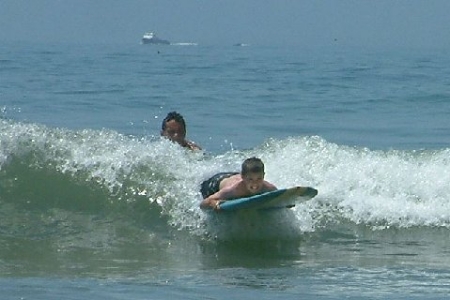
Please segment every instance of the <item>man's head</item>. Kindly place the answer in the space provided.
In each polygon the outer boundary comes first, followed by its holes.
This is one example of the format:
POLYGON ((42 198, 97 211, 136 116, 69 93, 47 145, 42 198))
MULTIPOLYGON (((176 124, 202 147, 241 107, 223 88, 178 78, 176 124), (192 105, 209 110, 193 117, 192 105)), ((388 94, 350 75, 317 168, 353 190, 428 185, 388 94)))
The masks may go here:
POLYGON ((185 142, 186 132, 186 125, 183 116, 175 111, 169 112, 165 118, 162 123, 161 132, 161 136, 167 137, 170 140, 178 143, 184 147, 185 142))

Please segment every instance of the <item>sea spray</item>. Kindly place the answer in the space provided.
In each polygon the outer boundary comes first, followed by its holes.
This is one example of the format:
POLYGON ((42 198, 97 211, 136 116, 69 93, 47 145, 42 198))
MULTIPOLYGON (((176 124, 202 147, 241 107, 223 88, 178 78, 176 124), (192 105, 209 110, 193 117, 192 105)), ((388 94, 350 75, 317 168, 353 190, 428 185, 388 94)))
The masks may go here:
MULTIPOLYGON (((259 156, 266 164, 266 178, 280 188, 290 187, 295 185, 312 186, 319 190, 318 196, 307 203, 297 205, 281 218, 270 216, 263 219, 272 221, 256 225, 258 217, 254 218, 253 227, 234 232, 235 236, 272 236, 281 231, 289 238, 297 238, 305 232, 322 230, 341 222, 347 222, 356 226, 365 225, 376 229, 392 227, 450 226, 450 191, 447 183, 450 179, 448 149, 428 151, 371 150, 367 148, 350 147, 331 143, 318 136, 291 137, 282 140, 270 139, 254 149, 232 150, 214 155, 200 151, 196 152, 188 151, 164 139, 128 136, 109 130, 72 130, 1 120, 1 201, 25 208, 40 208, 73 210, 79 213, 100 213, 104 211, 122 211, 122 217, 133 222, 134 216, 139 215, 142 221, 147 216, 165 216, 154 220, 155 225, 166 219, 166 229, 173 228, 187 230, 195 236, 233 237, 229 227, 220 225, 197 207, 201 199, 199 183, 218 172, 225 171, 239 171, 243 159, 252 156, 259 156)), ((154 221, 148 219, 143 223, 150 224, 154 221)))

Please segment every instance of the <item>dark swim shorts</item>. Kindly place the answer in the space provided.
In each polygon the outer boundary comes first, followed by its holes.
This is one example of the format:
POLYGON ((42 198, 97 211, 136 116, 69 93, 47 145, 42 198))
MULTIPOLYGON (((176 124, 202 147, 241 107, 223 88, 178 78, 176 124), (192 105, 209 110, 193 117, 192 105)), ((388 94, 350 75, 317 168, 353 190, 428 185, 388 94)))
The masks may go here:
POLYGON ((203 182, 202 182, 200 191, 201 191, 203 198, 206 198, 220 190, 220 182, 224 179, 230 177, 234 175, 239 174, 238 172, 223 172, 215 175, 203 182))

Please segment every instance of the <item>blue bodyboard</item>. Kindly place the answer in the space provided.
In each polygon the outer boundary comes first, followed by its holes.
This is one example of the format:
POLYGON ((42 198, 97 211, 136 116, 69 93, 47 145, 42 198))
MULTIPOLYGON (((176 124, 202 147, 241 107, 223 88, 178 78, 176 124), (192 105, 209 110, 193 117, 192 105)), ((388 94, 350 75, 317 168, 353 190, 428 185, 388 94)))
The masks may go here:
POLYGON ((296 203, 300 203, 311 199, 316 196, 318 192, 316 189, 309 187, 303 187, 298 186, 290 188, 277 190, 257 195, 225 201, 219 204, 219 209, 222 211, 236 211, 244 209, 250 209, 255 210, 266 209, 289 208, 293 207, 296 203))

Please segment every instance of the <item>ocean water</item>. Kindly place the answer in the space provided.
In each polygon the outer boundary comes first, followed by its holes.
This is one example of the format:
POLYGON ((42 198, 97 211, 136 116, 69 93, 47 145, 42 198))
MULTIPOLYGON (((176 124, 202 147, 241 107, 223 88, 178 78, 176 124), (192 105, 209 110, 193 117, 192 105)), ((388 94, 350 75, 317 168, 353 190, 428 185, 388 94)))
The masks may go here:
POLYGON ((445 49, 375 49, 332 47, 319 49, 260 46, 247 47, 188 45, 83 45, 10 43, 0 45, 0 299, 231 299, 257 297, 261 299, 444 299, 450 294, 450 121, 450 59, 445 49), (203 213, 198 207, 200 182, 218 171, 238 171, 244 158, 258 156, 266 163, 266 179, 281 188, 296 185, 312 186, 320 190, 317 198, 288 210, 240 213, 235 215, 203 213), (185 115, 189 137, 204 148, 202 152, 190 152, 158 137, 162 118, 173 109, 185 115))

